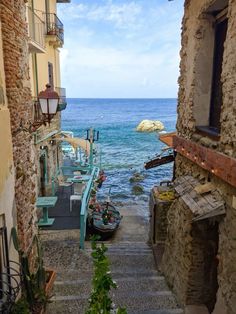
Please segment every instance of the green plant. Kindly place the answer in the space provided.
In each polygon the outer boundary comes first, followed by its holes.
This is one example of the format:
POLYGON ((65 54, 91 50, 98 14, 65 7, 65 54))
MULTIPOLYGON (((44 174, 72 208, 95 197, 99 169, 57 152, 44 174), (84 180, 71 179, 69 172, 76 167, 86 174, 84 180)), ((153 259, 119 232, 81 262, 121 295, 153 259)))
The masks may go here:
POLYGON ((127 314, 127 310, 119 308, 115 311, 112 300, 109 295, 111 288, 117 288, 116 283, 112 279, 110 271, 110 265, 109 260, 105 253, 107 251, 107 247, 102 243, 99 247, 97 244, 98 236, 94 236, 90 239, 92 240, 91 244, 92 250, 93 250, 91 254, 93 259, 94 269, 94 273, 92 283, 93 288, 90 296, 89 303, 89 307, 85 314, 107 314, 114 313, 123 314, 127 314))
POLYGON ((29 309, 33 312, 34 308, 41 307, 45 307, 49 299, 45 292, 46 278, 46 272, 43 264, 42 249, 38 237, 35 235, 33 239, 33 245, 36 245, 37 251, 36 259, 35 264, 34 271, 30 271, 30 263, 28 255, 21 249, 19 244, 19 240, 16 229, 13 226, 11 233, 15 249, 18 251, 22 274, 23 280, 23 295, 28 305, 29 309))
POLYGON ((27 303, 26 299, 22 297, 22 298, 19 299, 13 306, 10 313, 13 314, 30 314, 29 308, 29 304, 27 303))

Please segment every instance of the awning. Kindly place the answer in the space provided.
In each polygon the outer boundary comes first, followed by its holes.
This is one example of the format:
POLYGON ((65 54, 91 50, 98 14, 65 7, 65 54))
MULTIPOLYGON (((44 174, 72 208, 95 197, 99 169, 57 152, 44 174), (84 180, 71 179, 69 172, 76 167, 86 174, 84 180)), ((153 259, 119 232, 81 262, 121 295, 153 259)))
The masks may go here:
POLYGON ((166 144, 168 146, 173 148, 173 138, 176 134, 176 132, 169 132, 171 133, 160 134, 159 136, 159 140, 166 144))
POLYGON ((68 137, 64 137, 66 138, 60 137, 62 138, 56 138, 57 141, 66 142, 72 145, 74 149, 78 148, 79 147, 83 149, 88 156, 90 153, 90 145, 89 141, 81 138, 75 137, 74 138, 68 137))
POLYGON ((213 217, 220 216, 225 214, 225 207, 224 202, 221 196, 215 187, 212 184, 212 187, 207 186, 207 188, 203 187, 207 184, 202 184, 196 179, 191 176, 183 176, 176 179, 174 183, 175 189, 178 194, 183 201, 191 211, 193 215, 192 221, 197 221, 213 217))

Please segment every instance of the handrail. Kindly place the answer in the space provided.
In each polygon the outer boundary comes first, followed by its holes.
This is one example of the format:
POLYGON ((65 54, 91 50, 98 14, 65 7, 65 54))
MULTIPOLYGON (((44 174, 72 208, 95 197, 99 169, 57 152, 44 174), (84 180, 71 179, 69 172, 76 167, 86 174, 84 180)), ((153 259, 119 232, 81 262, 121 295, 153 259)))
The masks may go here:
POLYGON ((83 166, 77 165, 79 166, 61 166, 61 170, 63 171, 64 170, 70 170, 74 171, 81 170, 87 171, 89 170, 89 166, 83 166))
POLYGON ((55 186, 55 182, 57 177, 60 173, 60 168, 58 168, 55 173, 53 177, 52 175, 51 181, 52 195, 55 196, 56 191, 55 186))
POLYGON ((64 41, 64 28, 63 24, 60 20, 55 13, 45 13, 46 15, 46 31, 47 35, 56 35, 63 45, 64 41))
POLYGON ((59 96, 59 100, 58 105, 59 103, 59 109, 61 104, 62 105, 67 104, 66 95, 66 89, 61 87, 55 87, 55 91, 57 92, 59 96))
POLYGON ((98 175, 99 171, 99 168, 98 167, 94 167, 92 171, 90 180, 88 182, 84 193, 82 199, 80 217, 80 248, 83 249, 84 249, 84 244, 86 233, 86 228, 87 212, 88 204, 90 197, 92 187, 95 179, 98 175))
POLYGON ((31 40, 32 40, 39 45, 44 49, 45 47, 45 40, 44 36, 45 32, 45 24, 43 20, 31 9, 33 8, 28 7, 28 26, 29 36, 31 40))

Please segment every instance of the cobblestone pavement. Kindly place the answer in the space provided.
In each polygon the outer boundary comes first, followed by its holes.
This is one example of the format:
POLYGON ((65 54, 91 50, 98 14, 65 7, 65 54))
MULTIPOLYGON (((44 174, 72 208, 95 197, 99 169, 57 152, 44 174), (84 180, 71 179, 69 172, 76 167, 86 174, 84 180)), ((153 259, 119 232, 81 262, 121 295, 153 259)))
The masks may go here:
MULTIPOLYGON (((114 303, 122 307, 126 307, 129 314, 183 314, 182 310, 179 308, 173 295, 166 284, 164 277, 156 270, 153 254, 151 249, 147 243, 148 237, 148 222, 133 208, 120 209, 123 216, 120 228, 116 233, 113 239, 105 242, 108 247, 108 254, 111 264, 112 277, 118 283, 118 288, 112 291, 112 296, 114 303)), ((53 314, 68 313, 81 314, 85 313, 87 302, 91 289, 92 265, 90 243, 86 241, 86 249, 83 251, 79 249, 79 230, 67 230, 63 231, 41 231, 41 237, 44 245, 45 265, 57 271, 57 278, 54 287, 52 301, 48 307, 47 314, 53 314)))

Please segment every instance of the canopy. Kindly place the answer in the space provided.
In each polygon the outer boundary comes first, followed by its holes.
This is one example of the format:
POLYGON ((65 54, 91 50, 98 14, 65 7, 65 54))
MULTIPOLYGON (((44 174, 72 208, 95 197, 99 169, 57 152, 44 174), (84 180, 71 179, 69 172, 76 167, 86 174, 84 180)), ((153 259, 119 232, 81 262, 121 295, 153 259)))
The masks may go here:
POLYGON ((74 138, 67 137, 65 138, 56 138, 57 141, 60 141, 67 142, 72 145, 75 149, 79 147, 83 149, 88 156, 90 153, 90 145, 89 141, 81 138, 74 137, 74 138))
POLYGON ((160 141, 161 141, 167 145, 168 146, 173 148, 173 138, 176 134, 176 132, 172 132, 170 133, 160 134, 159 137, 160 141))

